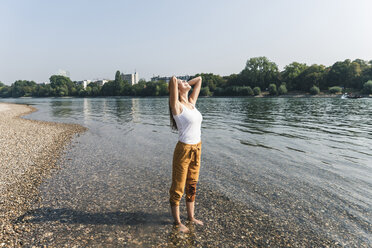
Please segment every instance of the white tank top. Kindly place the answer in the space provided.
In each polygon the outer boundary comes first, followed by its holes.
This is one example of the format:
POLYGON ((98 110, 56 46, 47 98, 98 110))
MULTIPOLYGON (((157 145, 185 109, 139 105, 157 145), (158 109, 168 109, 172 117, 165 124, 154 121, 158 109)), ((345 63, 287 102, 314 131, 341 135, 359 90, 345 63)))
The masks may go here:
POLYGON ((192 110, 187 107, 183 104, 181 103, 183 109, 181 113, 177 115, 172 114, 174 118, 177 125, 179 137, 178 140, 187 144, 196 144, 200 142, 201 140, 201 123, 203 118, 201 114, 196 108, 194 104, 191 105, 194 107, 192 110))

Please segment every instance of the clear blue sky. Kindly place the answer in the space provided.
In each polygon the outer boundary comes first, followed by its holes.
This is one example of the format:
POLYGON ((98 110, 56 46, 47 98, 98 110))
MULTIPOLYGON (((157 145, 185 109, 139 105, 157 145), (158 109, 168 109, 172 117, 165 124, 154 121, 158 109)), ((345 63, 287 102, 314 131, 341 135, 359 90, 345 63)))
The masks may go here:
POLYGON ((95 1, 1 0, 0 7, 0 81, 9 85, 19 79, 33 80, 39 82, 47 81, 50 76, 61 70, 69 71, 72 80, 104 78, 113 79, 116 69, 126 73, 133 73, 136 68, 141 78, 148 80, 154 75, 166 76, 187 74, 191 75, 202 72, 226 75, 240 72, 249 58, 259 56, 265 56, 277 63, 280 69, 294 61, 310 64, 323 64, 327 66, 339 60, 360 58, 366 60, 372 60, 372 0, 259 0, 255 1, 241 0, 215 0, 183 1, 167 0, 95 1))

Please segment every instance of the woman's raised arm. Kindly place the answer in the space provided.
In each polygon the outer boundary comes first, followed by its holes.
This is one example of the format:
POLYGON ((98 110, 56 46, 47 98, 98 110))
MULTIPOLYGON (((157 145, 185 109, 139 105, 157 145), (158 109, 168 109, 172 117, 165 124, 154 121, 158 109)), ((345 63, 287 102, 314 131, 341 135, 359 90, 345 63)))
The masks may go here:
POLYGON ((178 87, 177 78, 174 76, 173 75, 169 82, 169 86, 170 102, 171 107, 174 109, 176 108, 176 106, 178 98, 178 87))
POLYGON ((187 82, 192 86, 193 85, 194 85, 192 93, 190 94, 189 101, 195 105, 199 95, 201 87, 202 81, 202 77, 200 76, 197 77, 187 82))

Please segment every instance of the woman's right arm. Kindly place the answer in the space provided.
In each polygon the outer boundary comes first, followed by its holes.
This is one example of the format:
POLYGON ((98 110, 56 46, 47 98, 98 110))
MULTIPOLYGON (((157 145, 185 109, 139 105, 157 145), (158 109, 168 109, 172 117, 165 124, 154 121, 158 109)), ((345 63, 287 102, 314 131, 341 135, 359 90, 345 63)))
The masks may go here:
POLYGON ((170 80, 169 83, 169 88, 170 100, 170 104, 173 110, 176 110, 176 107, 178 103, 178 86, 177 79, 174 75, 170 80))

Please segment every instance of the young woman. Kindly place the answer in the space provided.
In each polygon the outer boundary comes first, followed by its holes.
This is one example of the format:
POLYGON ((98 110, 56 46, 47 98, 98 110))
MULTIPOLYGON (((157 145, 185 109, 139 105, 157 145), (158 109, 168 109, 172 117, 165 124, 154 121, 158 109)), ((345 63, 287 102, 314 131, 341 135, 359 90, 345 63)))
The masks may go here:
POLYGON ((180 80, 173 76, 169 82, 169 108, 171 128, 178 131, 179 136, 178 141, 174 150, 172 168, 172 184, 169 191, 170 195, 170 201, 171 209, 175 224, 179 231, 188 233, 189 229, 180 222, 179 203, 186 188, 186 204, 188 219, 193 224, 203 225, 203 222, 194 218, 194 208, 197 180, 198 182, 201 154, 201 128, 202 116, 195 106, 201 88, 202 80, 200 76, 188 81, 180 80), (193 91, 188 98, 188 93, 192 85, 194 85, 193 91))

